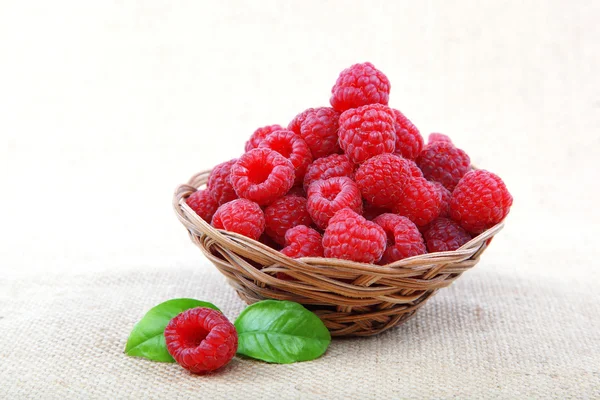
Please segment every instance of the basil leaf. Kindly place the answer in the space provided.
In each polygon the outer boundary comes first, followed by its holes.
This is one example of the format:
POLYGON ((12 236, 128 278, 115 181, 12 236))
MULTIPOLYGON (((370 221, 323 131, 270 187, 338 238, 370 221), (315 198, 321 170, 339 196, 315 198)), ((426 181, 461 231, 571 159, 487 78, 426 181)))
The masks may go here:
POLYGON ((239 316, 234 323, 238 333, 238 354, 273 363, 283 364, 316 359, 325 352, 331 341, 330 333, 322 322, 316 315, 297 303, 288 301, 264 300, 247 307, 239 316))
POLYGON ((164 330, 172 318, 184 311, 192 308, 203 307, 214 309, 220 311, 216 306, 210 303, 188 298, 180 298, 166 301, 156 306, 147 312, 144 316, 134 327, 128 339, 125 350, 125 353, 130 356, 134 356, 143 357, 151 360, 163 362, 174 362, 174 360, 168 352, 164 335, 164 330))

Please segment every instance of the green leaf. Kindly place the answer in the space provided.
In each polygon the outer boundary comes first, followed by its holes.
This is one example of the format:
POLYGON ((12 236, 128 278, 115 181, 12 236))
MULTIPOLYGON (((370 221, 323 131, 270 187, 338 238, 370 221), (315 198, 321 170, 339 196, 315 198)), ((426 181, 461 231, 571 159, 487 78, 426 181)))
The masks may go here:
POLYGON ((184 311, 192 308, 203 307, 214 309, 220 311, 216 306, 210 303, 188 298, 180 298, 166 301, 156 306, 146 313, 144 317, 135 325, 128 339, 125 350, 125 353, 130 356, 134 356, 143 357, 151 360, 163 362, 174 362, 174 360, 167 350, 164 334, 164 330, 172 318, 184 311))
POLYGON ((234 323, 238 333, 238 354, 273 363, 283 364, 316 359, 325 352, 331 341, 330 333, 318 317, 298 303, 286 301, 265 300, 247 307, 240 315, 234 323))

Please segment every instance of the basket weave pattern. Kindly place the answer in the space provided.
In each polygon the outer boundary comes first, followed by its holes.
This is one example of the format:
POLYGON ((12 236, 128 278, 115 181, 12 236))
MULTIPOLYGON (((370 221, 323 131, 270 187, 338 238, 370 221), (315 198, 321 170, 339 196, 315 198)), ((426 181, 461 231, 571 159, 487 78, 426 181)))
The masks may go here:
POLYGON ((409 258, 384 266, 373 265, 335 259, 321 258, 292 259, 269 247, 239 234, 217 230, 200 218, 185 202, 186 198, 207 182, 210 171, 204 171, 192 177, 188 183, 177 188, 172 202, 180 222, 187 228, 191 239, 211 262, 223 273, 242 299, 249 304, 265 299, 289 300, 300 303, 312 310, 321 318, 333 336, 368 336, 377 334, 406 321, 439 289, 448 286, 464 272, 477 264, 490 239, 503 227, 503 223, 498 224, 475 238, 456 251, 426 254, 409 258), (296 280, 284 280, 276 278, 277 272, 283 272, 296 280))

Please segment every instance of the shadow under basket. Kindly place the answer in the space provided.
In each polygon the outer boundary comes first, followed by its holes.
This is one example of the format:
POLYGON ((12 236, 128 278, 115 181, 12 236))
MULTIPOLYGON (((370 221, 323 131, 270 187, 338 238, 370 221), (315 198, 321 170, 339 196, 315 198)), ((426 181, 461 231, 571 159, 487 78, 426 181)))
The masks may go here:
POLYGON ((188 184, 179 186, 174 194, 173 205, 178 218, 187 229, 191 239, 228 280, 243 300, 249 304, 265 299, 287 300, 300 303, 317 314, 334 336, 368 336, 377 334, 407 321, 439 289, 448 286, 464 272, 476 265, 492 237, 503 228, 503 222, 484 232, 455 251, 431 253, 405 259, 383 266, 326 258, 312 258, 292 259, 259 242, 235 233, 215 229, 199 217, 185 202, 186 198, 207 182, 210 171, 204 171, 192 177, 188 184), (283 273, 294 280, 277 278, 283 273))

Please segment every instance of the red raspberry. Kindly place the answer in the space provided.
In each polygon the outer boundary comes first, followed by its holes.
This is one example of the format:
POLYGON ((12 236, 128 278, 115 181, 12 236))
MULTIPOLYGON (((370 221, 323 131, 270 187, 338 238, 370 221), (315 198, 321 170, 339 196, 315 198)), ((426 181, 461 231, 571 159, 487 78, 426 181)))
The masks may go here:
POLYGON ((298 225, 312 225, 312 220, 306 208, 307 201, 305 198, 296 196, 286 196, 276 200, 264 209, 266 225, 265 232, 268 235, 279 244, 284 244, 286 232, 290 229, 298 225))
POLYGON ((404 196, 395 207, 394 212, 408 218, 418 226, 422 226, 429 223, 439 216, 441 208, 441 194, 433 184, 423 178, 411 178, 404 187, 404 196))
POLYGON ((288 230, 285 235, 285 240, 286 246, 280 252, 292 258, 311 257, 323 257, 323 250, 321 234, 315 230, 303 225, 299 225, 288 230))
POLYGON ((370 63, 366 62, 361 64, 355 64, 341 72, 335 84, 332 89, 332 94, 330 101, 333 108, 341 112, 365 105, 376 103, 387 105, 391 86, 387 77, 370 63))
POLYGON ((386 233, 379 225, 366 219, 348 208, 344 208, 336 213, 331 219, 323 237, 324 256, 328 258, 335 258, 367 263, 373 263, 380 260, 384 252, 386 244, 386 233))
POLYGON ((442 142, 438 141, 427 145, 421 153, 416 161, 424 176, 428 180, 440 182, 451 192, 458 182, 470 169, 470 158, 464 151, 447 142, 442 142))
POLYGON ((357 185, 364 199, 370 203, 379 207, 391 207, 399 202, 403 195, 403 188, 410 176, 408 168, 403 159, 393 154, 382 154, 371 158, 364 162, 358 169, 355 177, 357 185))
POLYGON ((222 163, 214 167, 210 174, 207 185, 207 189, 211 192, 218 205, 222 205, 239 197, 238 196, 233 188, 231 184, 230 177, 231 167, 237 162, 237 158, 232 160, 222 163))
POLYGON ((469 232, 474 234, 478 234, 492 227, 503 220, 508 213, 512 204, 513 200, 504 183, 498 176, 485 170, 475 170, 467 173, 458 184, 452 194, 450 205, 450 215, 452 219, 460 223, 463 228, 469 232))
POLYGON ((435 142, 441 141, 442 142, 447 142, 452 144, 452 141, 449 136, 446 135, 441 133, 430 133, 429 137, 428 138, 428 144, 435 142))
POLYGON ((420 132, 412 122, 398 110, 394 109, 391 109, 395 118, 394 124, 396 136, 395 145, 395 154, 402 156, 404 158, 412 160, 416 159, 422 150, 424 142, 420 132))
POLYGON ((186 204, 204 220, 209 223, 213 216, 219 206, 215 199, 210 191, 206 190, 198 190, 190 195, 186 200, 186 204))
POLYGON ((239 197, 245 198, 256 202, 260 205, 266 205, 278 198, 283 196, 293 185, 295 177, 293 164, 287 159, 277 152, 266 148, 256 148, 242 155, 236 163, 231 167, 231 183, 239 197))
POLYGON ((373 221, 383 228, 387 236, 387 242, 386 249, 381 260, 381 264, 388 264, 406 258, 426 253, 425 243, 421 234, 415 224, 407 218, 395 214, 387 213, 379 216, 373 221))
POLYGON ((409 169, 410 173, 410 175, 414 178, 423 178, 423 174, 419 167, 418 166, 414 161, 406 159, 403 159, 403 160, 409 169))
POLYGON ((450 200, 453 194, 447 189, 439 182, 432 181, 431 183, 436 187, 442 196, 441 201, 440 213, 439 217, 449 217, 450 213, 450 200))
POLYGON ((249 140, 245 143, 245 151, 247 152, 255 148, 259 147, 260 143, 270 134, 276 131, 286 129, 281 126, 277 124, 273 125, 270 125, 258 128, 251 136, 249 140))
POLYGON ((392 213, 389 209, 377 207, 367 202, 364 202, 363 207, 363 215, 367 220, 372 221, 377 217, 382 214, 388 213, 392 213))
POLYGON ((208 308, 198 307, 181 312, 169 322, 164 331, 164 336, 169 354, 184 368, 195 374, 205 374, 220 368, 229 363, 236 353, 238 345, 238 336, 234 326, 221 312, 208 308))
POLYGON ((254 202, 244 199, 236 199, 219 207, 213 217, 212 222, 213 227, 241 234, 255 240, 259 239, 265 228, 265 218, 262 209, 254 202))
POLYGON ((339 119, 340 113, 328 107, 321 107, 319 108, 310 108, 297 115, 288 125, 288 129, 301 136, 310 148, 312 154, 315 159, 327 156, 328 155, 341 152, 338 142, 338 137, 339 119))
POLYGON ((326 228, 331 217, 338 211, 344 208, 348 208, 360 213, 362 209, 362 201, 360 193, 356 183, 347 177, 335 177, 325 180, 320 180, 312 183, 308 189, 308 194, 307 209, 313 220, 318 227, 322 229, 326 228))
POLYGON ((347 176, 345 177, 354 178, 354 164, 350 161, 346 155, 338 154, 333 154, 326 157, 317 159, 311 164, 310 164, 304 177, 304 188, 307 189, 311 183, 317 180, 328 179, 334 177, 347 176))
POLYGON ((339 141, 342 148, 350 160, 355 163, 359 164, 376 155, 384 153, 393 153, 395 146, 395 140, 394 121, 389 107, 379 104, 373 104, 346 111, 340 116, 339 141))
POLYGON ((425 231, 424 236, 429 252, 433 252, 452 251, 456 250, 466 243, 471 240, 471 236, 455 222, 446 218, 438 218, 430 224, 427 230, 425 231))
POLYGON ((308 166, 312 161, 312 155, 305 141, 293 132, 288 130, 281 130, 270 134, 263 140, 259 146, 259 148, 268 148, 277 152, 289 160, 294 167, 295 179, 295 184, 302 184, 305 173, 308 166))

